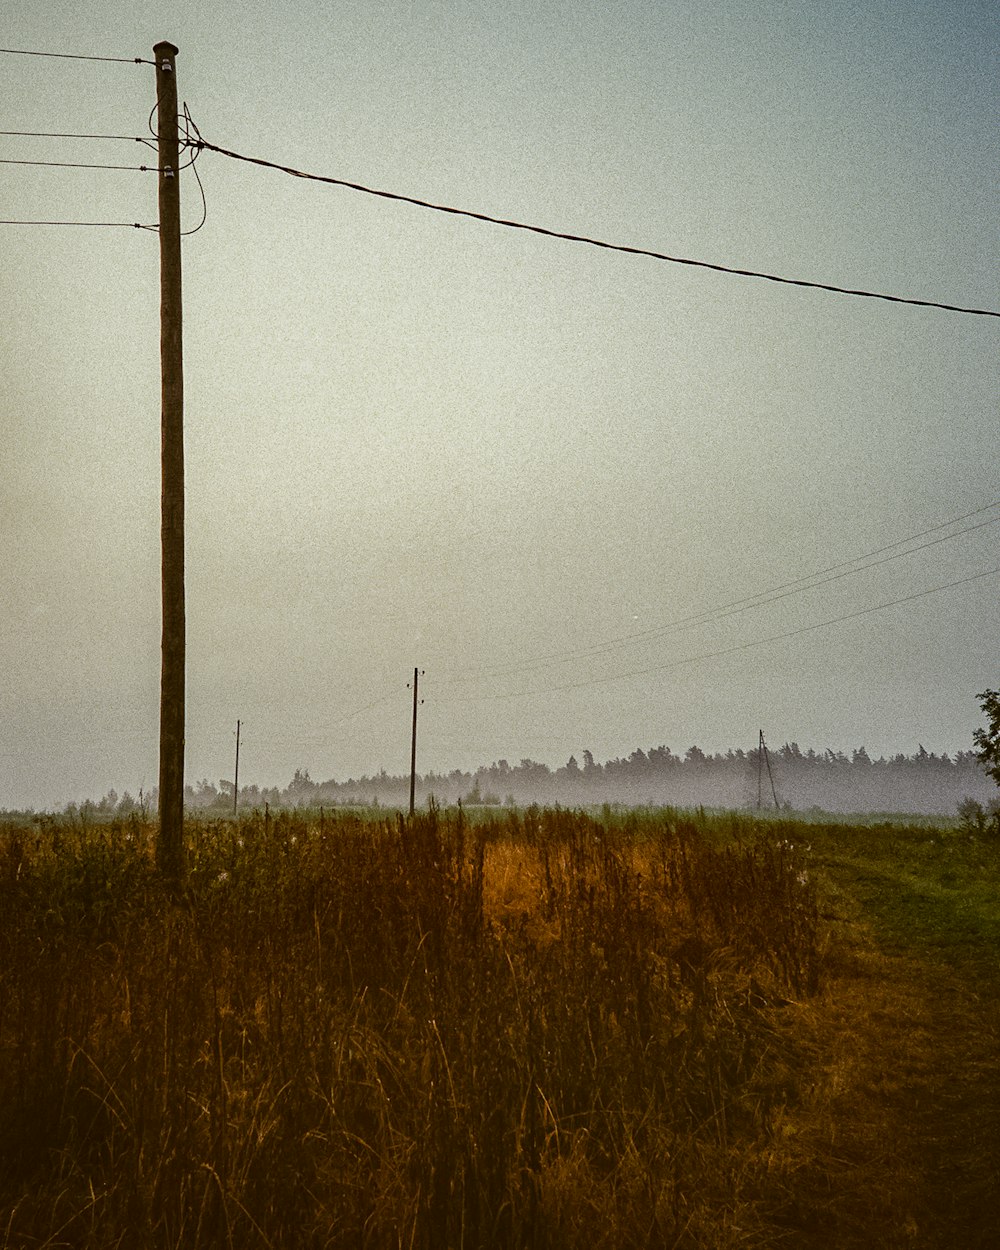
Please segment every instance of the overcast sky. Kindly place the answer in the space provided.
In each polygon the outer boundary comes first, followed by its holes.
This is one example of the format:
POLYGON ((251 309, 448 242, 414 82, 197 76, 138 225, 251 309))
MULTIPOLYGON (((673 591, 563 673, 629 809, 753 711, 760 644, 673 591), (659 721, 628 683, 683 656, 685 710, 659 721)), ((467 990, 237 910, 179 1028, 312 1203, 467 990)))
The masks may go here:
MULTIPOLYGON (((298 766, 320 779, 408 769, 412 666, 422 667, 419 771, 530 757, 557 765, 589 748, 599 761, 650 745, 716 750, 767 742, 884 753, 970 749, 979 690, 1000 684, 997 613, 1000 519, 997 320, 737 278, 526 234, 311 183, 205 152, 199 160, 208 220, 184 242, 188 638, 187 779, 231 777, 237 717, 243 721, 242 780, 284 785, 298 766)), ((272 3, 20 3, 8 7, 2 40, 9 48, 145 59, 160 38, 176 43, 179 92, 206 140, 244 154, 475 211, 731 266, 981 308, 1000 308, 997 257, 1000 15, 995 4, 673 0, 272 3)), ((137 230, 0 226, 2 333, 0 807, 45 806, 156 785, 159 675, 159 277, 157 235, 137 230)), ((155 100, 153 66, 0 55, 4 129, 142 136, 155 100)), ((1 165, 0 218, 156 222, 155 174, 1 165)), ((141 144, 2 137, 4 159, 156 163, 141 144)), ((201 221, 202 199, 190 170, 181 177, 185 226, 201 221)))

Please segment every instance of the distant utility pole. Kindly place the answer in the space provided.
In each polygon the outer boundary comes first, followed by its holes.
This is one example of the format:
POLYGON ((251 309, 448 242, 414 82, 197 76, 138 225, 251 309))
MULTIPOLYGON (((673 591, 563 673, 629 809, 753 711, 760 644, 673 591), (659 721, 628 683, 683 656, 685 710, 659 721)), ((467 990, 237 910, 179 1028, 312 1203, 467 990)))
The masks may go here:
POLYGON ((777 797, 768 753, 762 729, 759 730, 758 765, 758 782, 757 805, 759 810, 762 805, 762 766, 766 763, 775 809, 779 810, 779 803, 777 797))
POLYGON ((156 859, 166 876, 178 880, 183 874, 183 807, 185 714, 184 485, 180 195, 176 68, 177 47, 163 40, 154 46, 158 123, 158 194, 161 288, 160 317, 161 401, 161 566, 162 624, 159 778, 159 836, 156 859))
POLYGON ((417 718, 418 700, 418 683, 419 671, 415 666, 413 677, 413 698, 412 721, 411 756, 409 811, 410 816, 414 816, 415 808, 416 745, 417 718))
POLYGON ((236 732, 236 750, 234 780, 234 804, 233 813, 235 818, 237 813, 239 762, 240 738, 241 721, 238 718, 236 732))

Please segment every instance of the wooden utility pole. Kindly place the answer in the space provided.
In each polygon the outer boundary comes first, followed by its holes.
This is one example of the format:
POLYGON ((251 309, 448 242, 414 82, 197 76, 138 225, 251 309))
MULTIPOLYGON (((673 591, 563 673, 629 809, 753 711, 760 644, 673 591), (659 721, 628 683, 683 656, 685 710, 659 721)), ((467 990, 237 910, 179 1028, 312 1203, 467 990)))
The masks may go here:
POLYGON ((418 702, 418 681, 419 671, 415 666, 413 677, 413 699, 412 722, 411 753, 410 789, 409 804, 409 813, 412 818, 415 810, 416 745, 417 716, 418 702))
POLYGON ((161 291, 160 317, 161 397, 161 566, 162 624, 159 773, 159 834, 157 857, 160 868, 169 877, 178 881, 183 874, 183 802, 185 723, 184 483, 180 196, 179 189, 179 152, 175 58, 179 49, 164 40, 154 46, 158 123, 158 191, 161 291))
POLYGON ((780 806, 777 796, 767 748, 762 728, 759 732, 758 784, 758 800, 757 805, 759 810, 762 804, 761 789, 761 770, 762 760, 766 765, 767 771, 771 787, 775 810, 779 810, 780 806))
POLYGON ((233 810, 234 818, 237 814, 238 790, 239 758, 241 722, 238 718, 236 732, 236 750, 234 780, 234 805, 233 810))

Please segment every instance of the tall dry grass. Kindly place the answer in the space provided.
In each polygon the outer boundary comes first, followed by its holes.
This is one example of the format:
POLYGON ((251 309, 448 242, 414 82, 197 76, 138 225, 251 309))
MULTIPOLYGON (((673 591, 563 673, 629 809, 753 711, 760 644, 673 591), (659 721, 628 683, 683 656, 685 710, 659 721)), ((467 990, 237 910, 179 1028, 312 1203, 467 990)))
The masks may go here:
POLYGON ((783 1007, 815 991, 822 962, 814 887, 792 849, 770 837, 714 844, 697 825, 668 812, 595 817, 564 811, 507 812, 470 824, 463 812, 431 810, 414 818, 282 815, 188 825, 188 886, 179 897, 163 888, 152 865, 152 828, 137 817, 110 827, 7 831, 0 836, 0 1223, 3 1247, 461 1247, 728 1247, 775 1244, 772 1138, 798 1095, 795 1045, 780 1024, 783 1007))

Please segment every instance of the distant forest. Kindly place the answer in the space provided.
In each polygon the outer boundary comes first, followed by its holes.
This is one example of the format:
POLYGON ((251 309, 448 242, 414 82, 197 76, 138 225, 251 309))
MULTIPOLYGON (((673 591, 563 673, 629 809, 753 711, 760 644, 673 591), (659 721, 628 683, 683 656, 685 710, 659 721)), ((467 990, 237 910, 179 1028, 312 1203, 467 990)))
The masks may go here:
MULTIPOLYGON (((863 746, 851 752, 802 750, 794 741, 764 755, 756 748, 708 755, 694 745, 679 756, 663 745, 598 764, 588 750, 556 769, 526 758, 513 765, 504 759, 471 772, 427 773, 416 778, 416 802, 423 805, 433 796, 440 804, 495 805, 559 804, 571 807, 608 803, 746 809, 760 807, 802 812, 815 808, 831 812, 895 812, 954 815, 960 802, 970 797, 987 806, 1000 794, 972 751, 938 755, 921 748, 912 756, 871 759, 863 746)), ((343 780, 313 781, 307 769, 299 769, 285 789, 240 786, 240 808, 357 805, 406 806, 409 798, 409 775, 386 773, 343 780)), ((190 808, 224 810, 233 806, 233 783, 222 779, 217 786, 206 779, 185 789, 185 802, 190 808)))

